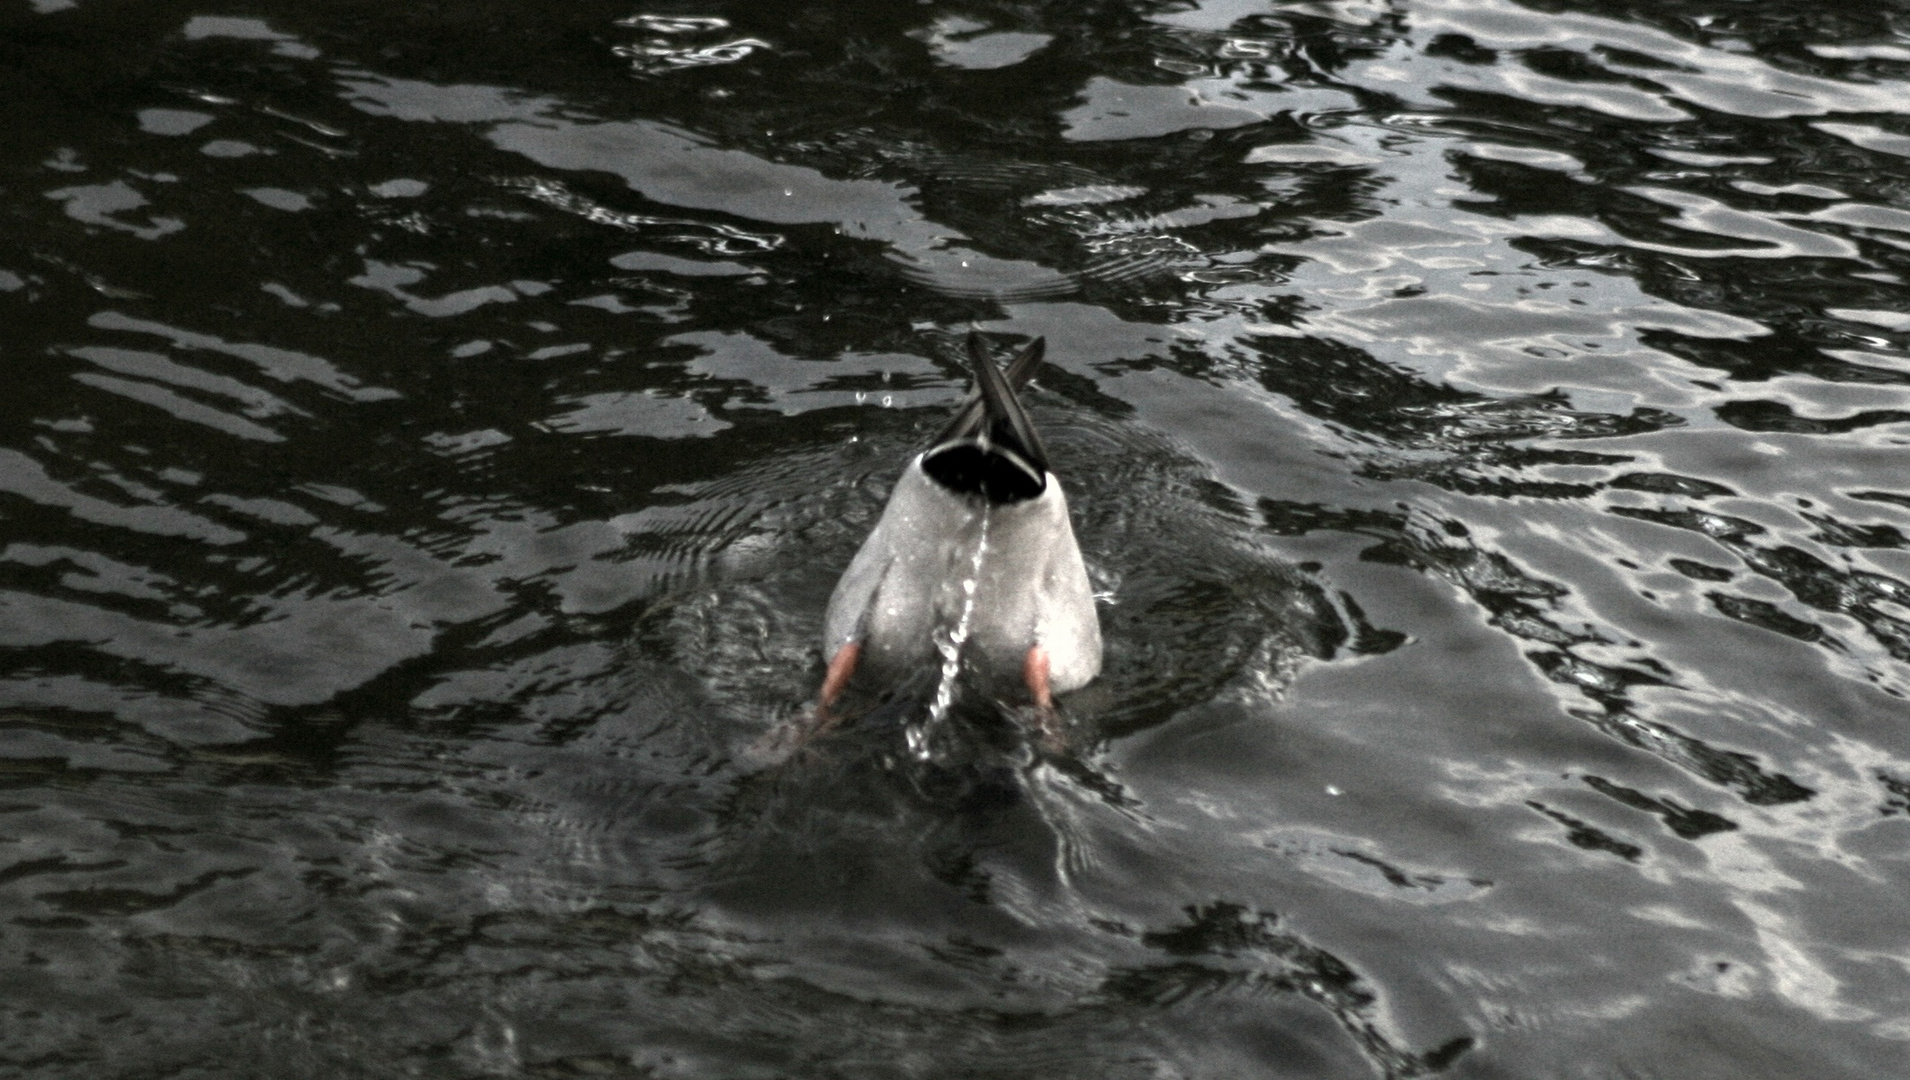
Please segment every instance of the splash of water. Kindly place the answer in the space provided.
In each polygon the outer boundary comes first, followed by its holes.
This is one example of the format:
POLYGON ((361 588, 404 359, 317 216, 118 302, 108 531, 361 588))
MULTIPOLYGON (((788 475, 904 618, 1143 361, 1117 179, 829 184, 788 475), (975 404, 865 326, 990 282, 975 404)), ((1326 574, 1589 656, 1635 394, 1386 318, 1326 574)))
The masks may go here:
POLYGON ((932 736, 942 725, 953 702, 957 677, 960 672, 962 649, 969 636, 982 567, 987 553, 990 516, 988 505, 984 502, 981 508, 978 535, 969 571, 961 583, 963 598, 960 614, 952 627, 936 634, 936 645, 942 659, 937 688, 926 717, 919 723, 909 725, 906 731, 907 748, 917 761, 927 762, 933 755, 932 736))

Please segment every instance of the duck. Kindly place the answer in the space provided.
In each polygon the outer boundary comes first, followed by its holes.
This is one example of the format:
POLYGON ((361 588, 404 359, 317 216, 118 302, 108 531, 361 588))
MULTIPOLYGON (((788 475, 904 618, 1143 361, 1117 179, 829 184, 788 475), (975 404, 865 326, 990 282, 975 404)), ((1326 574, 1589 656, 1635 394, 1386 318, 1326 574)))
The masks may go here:
POLYGON ((826 670, 816 704, 823 727, 834 724, 830 711, 852 682, 892 686, 927 668, 939 667, 1005 702, 1024 696, 1049 737, 1054 734, 1055 698, 1085 686, 1100 674, 1104 651, 1093 591, 1072 525, 1066 496, 1016 388, 1028 381, 1045 353, 1045 339, 1037 338, 1014 358, 1006 372, 997 367, 980 335, 971 331, 965 345, 976 388, 933 442, 907 461, 880 517, 836 585, 825 613, 823 643, 826 670))

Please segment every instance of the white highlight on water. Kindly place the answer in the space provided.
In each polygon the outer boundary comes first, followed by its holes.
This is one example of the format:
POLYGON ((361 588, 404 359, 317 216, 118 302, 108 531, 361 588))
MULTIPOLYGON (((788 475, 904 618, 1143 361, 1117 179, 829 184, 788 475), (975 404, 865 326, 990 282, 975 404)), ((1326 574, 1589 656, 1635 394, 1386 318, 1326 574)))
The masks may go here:
POLYGON ((940 727, 953 703, 956 681, 960 671, 962 649, 969 636, 982 567, 988 550, 989 506, 984 500, 981 508, 979 533, 969 572, 961 583, 963 598, 961 612, 954 625, 946 634, 936 633, 936 646, 942 658, 939 682, 927 716, 922 723, 909 725, 906 730, 907 747, 917 761, 927 762, 932 756, 931 735, 940 727))

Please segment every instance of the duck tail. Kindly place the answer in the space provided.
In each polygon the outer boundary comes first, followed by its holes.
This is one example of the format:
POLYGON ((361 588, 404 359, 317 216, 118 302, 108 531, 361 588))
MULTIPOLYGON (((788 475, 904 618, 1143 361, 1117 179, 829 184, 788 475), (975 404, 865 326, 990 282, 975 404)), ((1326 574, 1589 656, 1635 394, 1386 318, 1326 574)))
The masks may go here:
POLYGON ((1027 456, 1032 463, 1046 469, 1046 454, 1015 393, 1031 379, 1045 354, 1045 338, 1037 338, 1015 356, 1004 375, 997 371, 979 334, 971 331, 967 340, 967 347, 972 368, 975 372, 977 387, 931 445, 937 446, 961 439, 978 437, 987 431, 990 441, 1003 443, 1027 456), (1003 415, 1000 409, 989 404, 990 400, 1009 402, 1008 408, 1021 418, 1021 427, 1030 442, 1025 446, 1017 446, 1013 437, 997 435, 994 431, 1003 415), (988 377, 986 372, 995 372, 999 377, 997 383, 1005 382, 1007 390, 992 397, 984 390, 988 377))
POLYGON ((1047 488, 1048 461, 1045 449, 1014 389, 1018 382, 1024 384, 1045 351, 1045 339, 1037 339, 1018 355, 1006 374, 995 365, 979 333, 971 332, 966 346, 978 390, 923 458, 923 467, 931 477, 950 490, 981 494, 997 504, 1037 497, 1047 488))

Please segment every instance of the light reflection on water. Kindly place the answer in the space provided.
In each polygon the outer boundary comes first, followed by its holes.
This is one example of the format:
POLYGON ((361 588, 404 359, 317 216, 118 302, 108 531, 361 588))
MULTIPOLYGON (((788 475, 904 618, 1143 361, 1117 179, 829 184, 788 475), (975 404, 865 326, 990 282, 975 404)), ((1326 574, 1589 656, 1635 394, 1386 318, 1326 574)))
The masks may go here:
POLYGON ((1 352, 15 375, 0 476, 0 947, 9 975, 0 1060, 32 1075, 1229 1076, 1888 1076, 1910 1035, 1902 846, 1909 814, 1910 495, 1897 480, 1910 413, 1910 25, 1901 11, 1790 3, 1305 2, 536 8, 500 2, 382 12, 35 1, 5 15, 8 244, 0 246, 1 352), (814 695, 822 608, 903 462, 965 392, 959 342, 969 328, 1050 345, 1030 402, 1067 489, 1107 632, 1107 673, 1066 703, 1079 753, 1044 756, 989 708, 951 707, 933 761, 905 753, 917 716, 893 702, 773 768, 745 751, 814 695))

